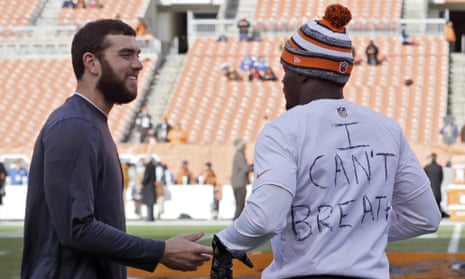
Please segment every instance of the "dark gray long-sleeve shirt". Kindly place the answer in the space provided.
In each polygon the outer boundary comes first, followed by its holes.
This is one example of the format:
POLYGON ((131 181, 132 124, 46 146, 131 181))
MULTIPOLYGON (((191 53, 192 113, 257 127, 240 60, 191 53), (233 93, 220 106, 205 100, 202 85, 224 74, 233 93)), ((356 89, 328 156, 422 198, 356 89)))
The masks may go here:
POLYGON ((126 278, 126 265, 150 271, 154 270, 163 255, 165 246, 163 241, 139 238, 125 233, 125 219, 122 195, 123 187, 121 167, 116 147, 108 127, 106 115, 82 96, 75 94, 66 101, 62 106, 52 113, 40 132, 35 144, 30 170, 24 231, 24 243, 21 274, 21 278, 84 278, 88 279, 97 278, 126 278))

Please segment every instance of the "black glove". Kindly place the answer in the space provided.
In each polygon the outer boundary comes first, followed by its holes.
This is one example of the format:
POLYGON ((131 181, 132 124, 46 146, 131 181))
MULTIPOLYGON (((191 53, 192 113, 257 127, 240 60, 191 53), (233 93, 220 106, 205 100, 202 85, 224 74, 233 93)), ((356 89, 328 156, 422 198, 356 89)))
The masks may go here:
POLYGON ((253 267, 253 264, 245 252, 231 252, 227 250, 227 249, 215 234, 212 241, 213 256, 210 279, 232 279, 232 268, 233 264, 232 262, 233 258, 239 260, 251 268, 253 267))

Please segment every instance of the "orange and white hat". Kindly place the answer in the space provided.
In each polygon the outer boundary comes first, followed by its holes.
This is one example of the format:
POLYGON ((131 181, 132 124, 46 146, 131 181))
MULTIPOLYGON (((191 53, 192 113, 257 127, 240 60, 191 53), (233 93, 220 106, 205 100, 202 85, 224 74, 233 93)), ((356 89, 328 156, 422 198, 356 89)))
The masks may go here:
POLYGON ((353 60, 352 43, 349 37, 346 26, 352 18, 351 13, 349 9, 339 4, 334 4, 327 6, 324 17, 320 20, 310 20, 299 28, 286 42, 281 57, 281 62, 285 68, 289 69, 301 74, 333 81, 337 83, 344 84, 348 81, 353 67, 353 60))

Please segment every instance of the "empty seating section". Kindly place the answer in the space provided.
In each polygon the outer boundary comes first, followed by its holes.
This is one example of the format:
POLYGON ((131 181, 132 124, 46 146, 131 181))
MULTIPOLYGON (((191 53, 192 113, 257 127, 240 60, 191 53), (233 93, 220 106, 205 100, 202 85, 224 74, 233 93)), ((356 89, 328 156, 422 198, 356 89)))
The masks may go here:
POLYGON ((103 4, 104 4, 103 8, 70 9, 62 9, 62 10, 59 16, 59 20, 60 24, 74 24, 81 25, 88 21, 94 20, 102 18, 114 18, 118 15, 121 19, 135 27, 138 17, 143 14, 144 4, 145 0, 133 0, 129 1, 123 0, 113 0, 111 1, 104 1, 103 4))
MULTIPOLYGON (((265 114, 271 119, 283 112, 284 106, 281 80, 283 73, 279 60, 280 54, 280 46, 285 38, 267 38, 259 42, 240 42, 234 38, 226 42, 217 42, 212 38, 196 38, 188 54, 186 64, 175 89, 167 112, 172 122, 180 122, 183 127, 189 131, 189 141, 193 143, 207 144, 212 143, 231 143, 237 136, 249 141, 255 140, 261 127, 265 114), (240 61, 247 52, 256 57, 263 55, 278 76, 277 82, 255 80, 250 83, 247 79, 247 73, 242 73, 243 81, 227 81, 221 69, 224 64, 239 70, 240 61)), ((414 46, 402 46, 396 36, 382 36, 374 38, 380 50, 380 57, 385 57, 383 64, 378 66, 366 65, 364 51, 370 39, 366 36, 355 36, 352 41, 357 51, 357 59, 362 59, 362 63, 354 68, 352 76, 345 88, 345 95, 347 99, 374 109, 397 120, 404 130, 408 139, 414 143, 440 143, 439 131, 442 125, 442 117, 446 114, 447 98, 447 46, 441 36, 424 36, 411 38, 418 44, 414 46), (412 78, 414 82, 410 87, 403 84, 406 78, 412 78)))
MULTIPOLYGON (((255 9, 254 20, 258 23, 263 24, 265 28, 283 29, 291 25, 295 26, 294 23, 300 24, 309 19, 318 18, 322 17, 326 6, 335 2, 330 0, 318 0, 314 1, 302 0, 270 1, 266 0, 257 0, 256 11, 255 9)), ((342 0, 337 2, 346 6, 351 10, 353 17, 351 24, 356 29, 375 27, 379 29, 391 29, 395 28, 394 20, 400 18, 402 2, 401 0, 385 1, 353 0, 342 0)))
POLYGON ((34 13, 39 6, 40 0, 31 0, 27 1, 0 1, 0 10, 2 14, 0 18, 0 28, 7 28, 12 26, 25 25, 29 24, 29 20, 33 17, 34 13))
MULTIPOLYGON (((62 103, 69 96, 74 92, 76 84, 70 60, 62 58, 44 57, 43 58, 5 59, 0 59, 0 82, 3 86, 2 99, 4 105, 0 106, 0 112, 2 116, 0 123, 0 129, 4 132, 0 140, 0 146, 5 147, 9 146, 13 147, 31 144, 37 135, 39 130, 51 111, 62 103)), ((110 114, 109 123, 115 140, 120 139, 127 130, 133 114, 136 110, 136 101, 123 106, 115 106, 110 114)), ((156 59, 143 59, 144 69, 140 76, 139 87, 142 93, 146 87, 154 68, 156 59)))

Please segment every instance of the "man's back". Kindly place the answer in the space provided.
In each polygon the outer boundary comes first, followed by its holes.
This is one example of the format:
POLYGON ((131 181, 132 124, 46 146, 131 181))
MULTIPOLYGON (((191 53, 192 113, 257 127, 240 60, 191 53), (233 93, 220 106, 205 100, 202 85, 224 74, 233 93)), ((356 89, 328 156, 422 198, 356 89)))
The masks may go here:
POLYGON ((275 255, 274 263, 263 273, 265 278, 274 278, 286 274, 306 274, 310 270, 316 274, 336 273, 371 278, 389 278, 388 261, 384 251, 388 241, 389 225, 392 206, 403 201, 415 191, 429 191, 428 181, 421 167, 411 168, 411 161, 417 159, 403 138, 401 128, 393 121, 375 112, 343 100, 322 99, 314 101, 309 104, 295 107, 265 127, 259 139, 262 143, 257 148, 256 153, 265 154, 264 148, 275 150, 278 157, 268 157, 263 160, 256 158, 254 162, 257 169, 261 170, 272 169, 260 183, 276 185, 284 188, 294 196, 285 229, 272 240, 274 250, 284 251, 275 255), (292 270, 295 265, 307 268, 304 270, 292 270), (339 263, 335 271, 334 261, 339 263), (403 193, 397 192, 401 186, 403 193))

